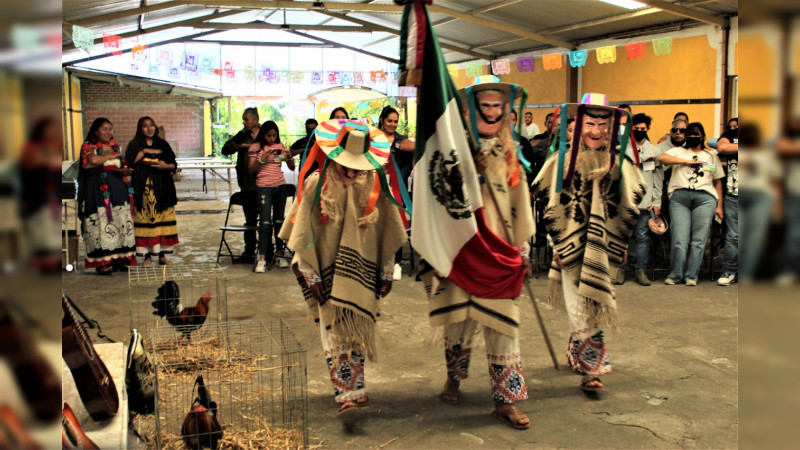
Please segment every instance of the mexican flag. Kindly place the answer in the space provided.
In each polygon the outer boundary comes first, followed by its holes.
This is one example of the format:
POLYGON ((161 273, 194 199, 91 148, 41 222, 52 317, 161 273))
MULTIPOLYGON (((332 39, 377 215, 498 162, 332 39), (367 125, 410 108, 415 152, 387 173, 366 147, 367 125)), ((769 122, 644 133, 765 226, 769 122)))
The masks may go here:
POLYGON ((417 86, 418 110, 413 196, 414 212, 411 224, 411 243, 415 250, 438 272, 472 295, 483 298, 511 298, 519 296, 524 279, 521 257, 517 249, 493 233, 486 225, 479 178, 473 160, 473 154, 476 150, 468 137, 460 97, 446 68, 437 38, 430 24, 424 2, 414 0, 406 2, 401 26, 400 55, 401 84, 417 86))

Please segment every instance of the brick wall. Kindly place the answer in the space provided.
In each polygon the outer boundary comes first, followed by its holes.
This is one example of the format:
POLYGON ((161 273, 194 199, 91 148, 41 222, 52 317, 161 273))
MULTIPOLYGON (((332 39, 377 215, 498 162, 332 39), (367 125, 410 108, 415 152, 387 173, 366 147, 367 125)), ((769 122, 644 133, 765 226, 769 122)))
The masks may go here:
POLYGON ((83 79, 81 83, 81 91, 84 129, 87 133, 93 120, 98 117, 106 117, 113 123, 115 140, 124 149, 135 134, 138 119, 146 115, 152 117, 157 125, 165 127, 166 137, 178 157, 203 156, 203 99, 182 95, 172 95, 151 90, 118 85, 99 81, 83 79))

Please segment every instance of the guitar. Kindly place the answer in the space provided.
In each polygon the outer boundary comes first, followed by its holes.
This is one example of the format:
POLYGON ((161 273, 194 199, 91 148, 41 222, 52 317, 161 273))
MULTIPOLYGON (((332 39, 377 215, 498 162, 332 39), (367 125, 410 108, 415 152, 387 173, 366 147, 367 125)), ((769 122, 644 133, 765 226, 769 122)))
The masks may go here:
POLYGON ((83 430, 77 418, 68 403, 64 403, 62 413, 62 450, 99 450, 99 448, 86 434, 83 430))
POLYGON ((64 311, 64 317, 62 321, 62 357, 71 371, 80 397, 92 419, 98 421, 106 420, 114 416, 119 408, 119 400, 115 384, 106 366, 96 353, 91 340, 82 324, 77 319, 74 311, 66 294, 62 294, 62 307, 64 311))
POLYGON ((14 411, 9 407, 5 405, 0 406, 0 449, 39 450, 43 448, 33 440, 31 436, 14 411))

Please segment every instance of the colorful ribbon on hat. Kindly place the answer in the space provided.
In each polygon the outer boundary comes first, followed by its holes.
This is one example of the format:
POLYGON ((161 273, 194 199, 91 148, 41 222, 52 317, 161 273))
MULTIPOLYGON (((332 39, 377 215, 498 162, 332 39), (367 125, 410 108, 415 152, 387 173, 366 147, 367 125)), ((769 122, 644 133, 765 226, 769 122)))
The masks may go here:
MULTIPOLYGON (((559 133, 559 148, 557 166, 556 194, 562 191, 564 175, 564 164, 567 146, 567 126, 561 126, 559 133)), ((568 115, 568 106, 565 102, 560 108, 561 122, 562 125, 566 124, 569 118, 568 115)), ((574 137, 579 137, 577 123, 574 137)), ((553 150, 552 143, 551 145, 551 151, 553 150)), ((573 143, 572 148, 576 145, 573 143)))
MULTIPOLYGON (((395 199, 390 190, 386 180, 387 176, 382 166, 371 153, 374 152, 382 156, 386 154, 391 157, 388 142, 375 142, 374 138, 384 133, 378 129, 370 130, 368 126, 354 121, 347 121, 336 134, 332 134, 333 129, 323 121, 314 132, 318 135, 327 138, 334 137, 330 140, 316 141, 304 163, 300 173, 297 201, 301 201, 302 182, 314 161, 316 159, 321 167, 320 178, 316 187, 314 198, 312 201, 311 210, 320 202, 323 186, 327 177, 328 164, 346 150, 340 145, 345 136, 352 130, 362 131, 368 135, 365 145, 363 155, 375 168, 380 184, 380 191, 374 183, 373 190, 362 217, 368 216, 375 208, 379 197, 376 193, 381 192, 397 207, 411 216, 411 203, 409 198, 407 209, 395 199), (320 148, 320 144, 328 146, 337 145, 327 156, 320 148), (381 152, 378 148, 387 148, 387 152, 381 152), (324 161, 319 160, 324 157, 324 161)), ((311 248, 315 242, 316 234, 310 215, 309 220, 312 232, 312 240, 306 247, 311 248)), ((296 214, 290 220, 295 224, 296 214)))
MULTIPOLYGON (((402 200, 402 202, 407 208, 410 215, 413 215, 412 204, 408 191, 393 154, 391 152, 389 160, 389 172, 392 176, 390 180, 392 192, 396 199, 402 200)), ((409 220, 405 214, 401 214, 401 218, 406 229, 409 227, 409 220)))

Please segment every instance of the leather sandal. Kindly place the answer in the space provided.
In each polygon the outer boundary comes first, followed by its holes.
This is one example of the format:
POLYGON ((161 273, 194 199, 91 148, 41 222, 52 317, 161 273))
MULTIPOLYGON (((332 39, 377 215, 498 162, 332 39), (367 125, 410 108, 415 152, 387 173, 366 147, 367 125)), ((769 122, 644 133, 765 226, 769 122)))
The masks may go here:
POLYGON ((501 411, 496 408, 492 414, 507 425, 515 429, 522 430, 530 428, 531 422, 527 415, 518 410, 514 405, 510 405, 510 408, 504 411, 501 411), (523 423, 526 419, 527 423, 523 423))
POLYGON ((461 402, 462 394, 461 390, 457 388, 454 390, 450 388, 449 389, 446 383, 443 390, 439 396, 441 401, 448 404, 458 404, 461 402))
POLYGON ((369 398, 365 396, 354 400, 349 400, 344 402, 340 404, 339 409, 339 414, 343 414, 347 411, 361 407, 368 406, 369 404, 369 398))
POLYGON ((600 379, 596 377, 594 378, 586 378, 582 379, 580 388, 585 392, 596 392, 604 389, 604 386, 600 379))

